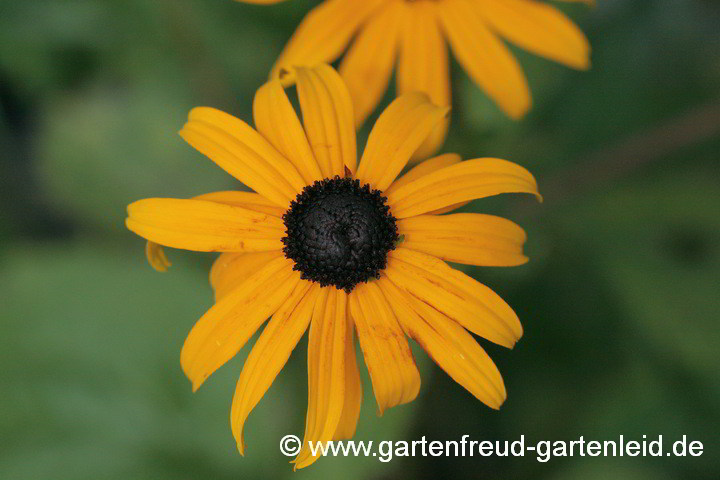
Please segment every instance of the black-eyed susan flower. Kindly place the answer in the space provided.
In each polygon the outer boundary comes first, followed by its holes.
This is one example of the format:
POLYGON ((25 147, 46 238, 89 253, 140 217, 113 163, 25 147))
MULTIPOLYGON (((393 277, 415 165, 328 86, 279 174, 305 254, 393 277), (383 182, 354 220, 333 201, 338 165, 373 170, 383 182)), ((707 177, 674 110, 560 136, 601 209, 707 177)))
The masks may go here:
POLYGON ((535 180, 526 169, 504 160, 485 158, 464 161, 451 153, 426 160, 396 180, 411 156, 448 112, 448 108, 433 105, 423 93, 402 94, 378 117, 358 166, 351 96, 338 74, 327 65, 296 68, 295 77, 303 123, 299 120, 279 80, 271 80, 259 89, 253 101, 254 128, 230 115, 211 108, 194 108, 180 133, 185 140, 255 192, 223 191, 188 199, 150 198, 129 205, 126 227, 148 240, 148 259, 161 270, 169 265, 160 245, 191 250, 221 252, 209 275, 217 303, 194 325, 181 351, 181 366, 196 391, 213 372, 232 358, 270 317, 241 370, 231 409, 231 427, 241 454, 245 449, 243 425, 309 327, 308 367, 309 391, 304 447, 294 462, 297 469, 315 461, 306 443, 353 437, 363 394, 355 350, 356 333, 369 373, 379 412, 415 399, 421 381, 406 337, 414 338, 449 375, 484 403, 497 410, 506 397, 503 381, 495 365, 469 332, 509 348, 522 336, 522 327, 514 311, 493 291, 445 262, 503 266, 523 264, 523 229, 506 219, 474 213, 441 214, 474 199, 509 192, 538 194, 535 180))
MULTIPOLYGON (((451 104, 450 76, 446 39, 458 61, 477 85, 481 87, 507 115, 518 120, 531 107, 531 94, 522 69, 502 39, 506 40, 528 51, 576 69, 588 69, 590 46, 582 31, 566 16, 550 4, 536 0, 326 0, 308 14, 298 27, 273 67, 272 76, 281 76, 288 66, 307 65, 333 61, 347 51, 338 68, 350 91, 355 107, 355 121, 359 126, 375 108, 386 90, 395 64, 397 68, 396 81, 398 94, 414 91, 424 91, 436 105, 451 104)), ((449 123, 444 120, 436 129, 417 153, 416 158, 426 158, 443 143, 449 123)), ((239 0, 254 3, 276 3, 283 0, 239 0)))

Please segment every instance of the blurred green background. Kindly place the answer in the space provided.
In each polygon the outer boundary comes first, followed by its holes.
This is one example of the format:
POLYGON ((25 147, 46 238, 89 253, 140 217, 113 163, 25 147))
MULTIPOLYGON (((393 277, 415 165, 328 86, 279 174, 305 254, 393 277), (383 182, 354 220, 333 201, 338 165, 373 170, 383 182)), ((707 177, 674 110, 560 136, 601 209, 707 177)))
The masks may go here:
POLYGON ((153 272, 144 260, 143 241, 124 229, 125 205, 148 196, 188 196, 237 186, 231 178, 175 135, 192 106, 210 104, 250 121, 252 96, 298 21, 317 1, 295 0, 272 7, 251 6, 226 0, 0 0, 0 473, 1 479, 399 478, 670 479, 716 479, 719 475, 720 381, 718 369, 720 288, 720 3, 713 0, 598 0, 598 6, 561 5, 585 29, 594 47, 592 71, 575 72, 516 50, 530 80, 536 107, 518 124, 504 118, 453 64, 454 124, 444 151, 456 151, 465 157, 498 156, 523 164, 535 174, 547 201, 507 196, 475 202, 469 210, 504 214, 527 228, 530 263, 519 268, 467 270, 506 298, 522 318, 527 334, 512 352, 484 343, 503 373, 510 397, 499 413, 484 407, 418 352, 423 384, 418 400, 377 418, 368 380, 357 440, 456 440, 466 433, 476 440, 554 440, 635 438, 663 434, 668 443, 684 436, 704 442, 705 454, 695 458, 556 458, 540 464, 531 455, 520 458, 398 458, 383 464, 375 458, 326 458, 296 474, 278 450, 278 440, 288 432, 302 436, 306 405, 305 340, 247 423, 247 457, 237 455, 228 424, 229 403, 247 348, 194 395, 179 366, 180 347, 193 322, 212 304, 207 272, 213 256, 169 250, 174 265, 166 275, 153 272))

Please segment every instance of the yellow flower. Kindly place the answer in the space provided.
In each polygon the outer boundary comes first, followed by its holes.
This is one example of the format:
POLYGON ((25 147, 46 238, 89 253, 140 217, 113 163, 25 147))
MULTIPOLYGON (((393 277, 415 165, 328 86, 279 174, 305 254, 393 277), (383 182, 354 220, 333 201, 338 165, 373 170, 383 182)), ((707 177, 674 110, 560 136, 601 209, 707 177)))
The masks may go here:
POLYGON ((181 352, 181 365, 195 390, 217 369, 233 357, 264 322, 271 317, 251 351, 240 376, 231 409, 231 426, 240 452, 244 453, 243 425, 309 327, 308 367, 309 391, 305 446, 294 461, 297 469, 315 462, 306 442, 350 438, 354 435, 362 394, 353 338, 356 332, 369 373, 379 412, 415 399, 421 382, 406 336, 416 340, 449 375, 488 406, 498 409, 507 395, 499 371, 468 331, 511 349, 523 332, 514 310, 487 287, 444 262, 502 266, 523 264, 525 234, 519 226, 503 218, 473 213, 438 215, 474 199, 513 191, 538 195, 535 179, 524 168, 503 160, 486 158, 463 161, 455 153, 426 160, 396 180, 413 153, 449 111, 432 104, 423 93, 409 93, 398 98, 380 116, 371 133, 358 167, 351 97, 339 75, 327 64, 311 68, 297 67, 295 75, 303 126, 278 79, 270 81, 258 90, 252 107, 256 130, 231 115, 206 107, 194 108, 180 134, 190 144, 257 193, 238 191, 215 192, 190 199, 147 198, 128 205, 127 227, 149 241, 148 258, 162 270, 169 264, 159 245, 198 251, 222 251, 209 273, 216 303, 193 327, 181 352))
MULTIPOLYGON (((349 88, 355 107, 355 121, 359 126, 375 108, 387 88, 393 68, 397 62, 397 92, 423 91, 438 105, 451 105, 451 96, 449 66, 446 39, 458 61, 468 74, 499 106, 510 117, 517 119, 523 116, 531 106, 531 95, 522 69, 508 48, 498 37, 502 37, 524 49, 576 69, 589 69, 590 46, 585 36, 573 22, 551 5, 534 0, 327 0, 308 14, 299 26, 273 67, 272 76, 281 76, 287 66, 306 65, 334 61, 350 46, 339 66, 339 71, 349 88)), ((421 158, 434 152, 444 141, 449 126, 447 120, 439 125, 417 155, 421 158)), ((274 3, 278 1, 255 1, 249 3, 274 3)))

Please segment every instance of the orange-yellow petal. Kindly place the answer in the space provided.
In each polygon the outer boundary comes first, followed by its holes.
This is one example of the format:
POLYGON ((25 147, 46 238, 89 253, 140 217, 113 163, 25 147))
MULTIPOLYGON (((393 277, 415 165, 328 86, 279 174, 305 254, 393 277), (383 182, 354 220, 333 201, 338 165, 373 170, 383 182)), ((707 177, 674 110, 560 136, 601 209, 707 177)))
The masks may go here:
POLYGON ((253 117, 256 128, 268 141, 296 167, 306 184, 311 184, 317 180, 321 180, 323 177, 300 121, 288 98, 280 81, 275 79, 268 82, 257 90, 253 103, 253 117))
MULTIPOLYGON (((423 161, 419 163, 403 175, 394 181, 385 191, 385 196, 392 192, 414 180, 440 169, 463 161, 459 154, 451 153, 447 153, 423 161)), ((428 214, 439 214, 446 213, 466 205, 469 202, 462 202, 436 210, 428 212, 428 214)))
POLYGON ((281 239, 284 235, 284 224, 280 218, 244 208, 202 200, 194 200, 159 198, 138 200, 128 206, 127 228, 142 237, 153 242, 170 247, 199 251, 227 251, 246 252, 278 250, 284 248, 281 239))
POLYGON ((146 257, 152 268, 159 272, 165 272, 172 264, 168 259, 162 247, 156 243, 148 241, 145 249, 146 257))
POLYGON ((418 179, 438 170, 461 162, 462 159, 460 155, 453 153, 446 153, 426 160, 416 165, 394 181, 384 192, 386 195, 391 193, 413 181, 418 179))
POLYGON ((262 196, 256 193, 243 191, 218 191, 197 196, 192 199, 203 200, 235 206, 263 213, 277 217, 282 217, 286 210, 262 196))
POLYGON ((536 195, 541 200, 535 179, 526 169, 514 163, 499 159, 483 158, 464 161, 438 170, 409 182, 387 194, 388 203, 394 216, 398 218, 405 218, 435 211, 435 210, 471 200, 504 193, 528 193, 536 195))
POLYGON ((309 336, 308 353, 308 410, 306 420, 306 427, 302 449, 293 462, 295 469, 303 468, 313 463, 321 455, 313 455, 308 442, 315 444, 332 440, 342 416, 345 399, 345 360, 346 338, 348 334, 347 311, 347 293, 332 287, 321 288, 321 294, 315 304, 309 336))
POLYGON ((388 266, 384 273, 396 286, 414 296, 451 318, 470 331, 502 346, 512 348, 523 333, 522 327, 516 313, 497 294, 471 277, 450 267, 440 259, 423 253, 400 247, 388 254, 388 266))
POLYGON ((397 221, 398 232, 403 238, 402 247, 426 253, 447 261, 480 266, 513 266, 526 263, 528 259, 523 253, 523 246, 527 236, 523 229, 509 220, 496 216, 472 213, 461 213, 441 216, 433 215, 422 215, 397 221))
POLYGON ((359 127, 376 107, 387 89, 395 62, 398 44, 398 34, 404 10, 404 2, 395 2, 370 19, 367 24, 360 31, 342 60, 338 70, 347 86, 353 101, 356 127, 359 127))
POLYGON ((399 97, 391 103, 378 119, 371 132, 358 169, 357 177, 363 183, 368 183, 375 189, 386 190, 405 166, 412 155, 428 137, 432 130, 448 115, 449 107, 440 107, 432 104, 426 94, 418 92, 412 92, 399 97))
POLYGON ((351 314, 346 313, 347 325, 347 329, 345 351, 345 392, 343 409, 341 415, 333 440, 338 440, 349 439, 354 436, 360 412, 363 396, 363 392, 359 369, 357 363, 355 344, 354 325, 351 314))
POLYGON ((267 264, 226 296, 203 315, 193 327, 184 343, 181 354, 181 365, 185 374, 191 382, 194 392, 218 368, 222 366, 239 351, 265 320, 273 314, 285 301, 301 280, 299 273, 292 270, 292 261, 280 257, 267 264))
POLYGON ((590 45, 582 31, 563 13, 551 5, 533 0, 482 0, 474 2, 491 28, 513 43, 531 52, 574 68, 587 69, 590 65, 590 45))
POLYGON ((295 69, 297 76, 297 91, 306 134, 324 177, 345 176, 346 169, 352 173, 356 171, 357 153, 352 101, 346 86, 336 71, 325 63, 312 68, 299 67, 295 69))
MULTIPOLYGON (((398 95, 414 91, 425 92, 434 104, 441 106, 450 106, 451 102, 449 63, 446 43, 440 28, 436 10, 443 6, 432 2, 406 2, 401 22, 402 23, 399 60, 397 74, 397 87, 398 95)), ((446 138, 449 124, 449 117, 438 124, 422 145, 413 155, 412 160, 423 160, 437 151, 446 138)))
POLYGON ((232 431, 240 453, 244 454, 245 447, 243 426, 248 416, 270 387, 274 380, 286 363, 295 347, 309 325, 316 297, 320 287, 309 282, 301 281, 296 286, 294 291, 272 317, 257 340, 243 366, 236 388, 232 403, 230 420, 232 431))
POLYGON ((289 72, 292 77, 292 67, 301 66, 312 66, 333 61, 343 52, 353 36, 364 22, 381 7, 386 4, 387 0, 327 0, 309 12, 297 28, 274 65, 271 72, 271 78, 282 77, 289 72))
POLYGON ((188 121, 179 133, 189 144, 208 157, 230 174, 255 191, 281 207, 286 208, 306 184, 294 165, 280 154, 264 137, 240 119, 216 109, 205 107, 198 107, 191 110, 188 121))
POLYGON ((419 344, 420 344, 433 360, 456 381, 481 401, 492 408, 498 409, 506 398, 506 392, 502 378, 496 366, 475 339, 460 325, 432 307, 413 296, 401 291, 388 278, 381 278, 378 284, 392 307, 404 331, 419 344))
POLYGON ((372 282, 357 285, 350 295, 350 311, 357 329, 359 341, 372 383, 373 390, 378 406, 378 415, 382 415, 385 409, 412 401, 418 394, 420 386, 420 376, 406 338, 390 306, 376 283, 372 282))
POLYGON ((519 64, 504 44, 488 28, 476 5, 470 0, 444 0, 439 11, 444 30, 456 58, 470 76, 499 106, 509 116, 516 119, 522 117, 531 106, 531 98, 526 79, 519 64))
POLYGON ((213 288, 216 302, 218 302, 256 272, 269 263, 279 257, 283 256, 283 252, 279 250, 274 251, 247 253, 223 253, 215 260, 210 271, 209 278, 212 289, 213 288))

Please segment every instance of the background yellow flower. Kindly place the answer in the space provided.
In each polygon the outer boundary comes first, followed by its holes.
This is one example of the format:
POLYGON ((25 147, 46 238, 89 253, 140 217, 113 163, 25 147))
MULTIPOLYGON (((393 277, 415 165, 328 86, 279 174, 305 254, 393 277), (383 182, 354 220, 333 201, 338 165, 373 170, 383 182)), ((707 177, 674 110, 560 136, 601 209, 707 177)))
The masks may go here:
MULTIPOLYGON (((528 51, 576 69, 587 69, 590 64, 590 45, 581 30, 566 16, 550 4, 536 0, 327 0, 310 12, 300 24, 273 67, 272 75, 282 77, 283 67, 313 64, 336 60, 348 49, 338 68, 350 90, 355 108, 356 123, 360 126, 375 108, 387 89, 395 64, 398 94, 414 90, 426 92, 437 105, 451 105, 450 67, 446 43, 450 44, 453 54, 471 78, 510 117, 517 119, 523 116, 531 106, 530 88, 520 65, 502 39, 506 40, 528 51)), ((449 121, 436 129, 415 158, 422 158, 436 151, 445 140, 449 121)))

